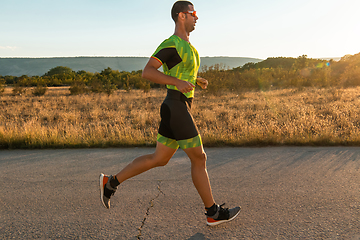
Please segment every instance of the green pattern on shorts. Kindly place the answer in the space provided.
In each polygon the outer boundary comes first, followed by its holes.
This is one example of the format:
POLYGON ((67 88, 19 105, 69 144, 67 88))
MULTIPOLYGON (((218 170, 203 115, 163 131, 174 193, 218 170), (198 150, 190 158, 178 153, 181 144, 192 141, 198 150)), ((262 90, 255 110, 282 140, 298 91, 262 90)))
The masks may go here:
POLYGON ((184 149, 197 147, 202 145, 202 140, 200 135, 198 135, 195 137, 190 139, 182 140, 177 141, 177 142, 182 150, 183 149, 184 149))
POLYGON ((172 148, 173 149, 177 149, 180 147, 181 149, 185 149, 190 148, 197 147, 202 145, 202 140, 200 135, 197 136, 193 138, 189 139, 176 141, 175 139, 171 139, 163 136, 160 134, 158 134, 157 139, 157 141, 168 147, 172 148))
POLYGON ((169 147, 173 149, 178 149, 179 147, 179 145, 175 139, 171 139, 163 136, 160 134, 158 134, 157 139, 157 141, 168 147, 169 147))

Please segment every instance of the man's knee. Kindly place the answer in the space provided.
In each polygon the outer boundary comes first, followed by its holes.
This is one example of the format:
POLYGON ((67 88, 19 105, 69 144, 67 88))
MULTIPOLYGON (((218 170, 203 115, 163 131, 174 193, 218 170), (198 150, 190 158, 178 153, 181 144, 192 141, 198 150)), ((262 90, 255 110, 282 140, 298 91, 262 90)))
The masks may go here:
POLYGON ((170 158, 162 156, 159 156, 155 154, 152 154, 150 161, 151 161, 154 166, 155 167, 159 167, 167 165, 168 161, 169 163, 170 158))
POLYGON ((167 165, 167 163, 168 163, 170 159, 160 159, 156 162, 157 166, 157 167, 161 167, 167 165))
POLYGON ((196 163, 205 164, 207 160, 207 156, 205 152, 204 151, 200 151, 198 152, 197 152, 190 157, 191 161, 194 163, 196 163))
POLYGON ((203 152, 202 151, 200 159, 201 157, 202 161, 206 162, 207 160, 207 156, 205 152, 203 152))

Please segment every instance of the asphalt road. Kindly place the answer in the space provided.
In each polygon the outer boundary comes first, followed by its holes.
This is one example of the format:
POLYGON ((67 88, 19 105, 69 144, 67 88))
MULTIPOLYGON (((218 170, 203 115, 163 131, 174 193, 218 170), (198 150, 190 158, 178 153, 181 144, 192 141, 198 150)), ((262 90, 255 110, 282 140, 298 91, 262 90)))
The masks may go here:
POLYGON ((22 150, 10 150, 0 151, 0 172, 1 180, 0 239, 7 239, 163 239, 360 239, 360 147, 270 147, 268 148, 214 148, 206 149, 208 156, 208 169, 215 199, 220 204, 225 202, 228 207, 241 205, 242 211, 234 221, 213 227, 206 226, 203 205, 191 181, 190 163, 183 151, 179 150, 167 166, 153 169, 122 184, 111 201, 112 206, 110 210, 105 209, 100 202, 98 186, 98 177, 101 172, 108 174, 115 174, 135 157, 152 152, 152 148, 110 149, 22 150))

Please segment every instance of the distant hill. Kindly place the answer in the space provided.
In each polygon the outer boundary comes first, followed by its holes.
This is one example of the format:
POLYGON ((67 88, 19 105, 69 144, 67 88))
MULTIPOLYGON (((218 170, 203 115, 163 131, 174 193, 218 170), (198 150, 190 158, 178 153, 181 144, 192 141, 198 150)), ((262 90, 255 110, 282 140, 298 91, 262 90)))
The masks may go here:
MULTIPOLYGON (((59 57, 57 58, 0 58, 0 75, 4 76, 8 75, 15 76, 20 76, 24 75, 33 76, 41 76, 48 72, 52 68, 59 66, 63 66, 68 67, 75 71, 83 70, 95 73, 95 72, 99 72, 109 67, 114 70, 125 71, 135 71, 143 69, 148 60, 148 57, 59 57)), ((258 63, 263 59, 236 57, 201 57, 201 66, 212 66, 216 64, 220 64, 224 67, 230 69, 238 67, 250 62, 258 63)))

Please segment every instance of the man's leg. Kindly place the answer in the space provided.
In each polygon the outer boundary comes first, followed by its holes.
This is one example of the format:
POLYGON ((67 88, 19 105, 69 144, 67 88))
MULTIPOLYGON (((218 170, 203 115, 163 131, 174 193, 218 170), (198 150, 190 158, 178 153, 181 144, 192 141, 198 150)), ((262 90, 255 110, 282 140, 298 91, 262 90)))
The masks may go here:
POLYGON ((118 185, 122 182, 130 178, 142 173, 155 167, 162 166, 166 165, 171 158, 173 156, 177 149, 170 148, 159 142, 157 142, 156 151, 152 154, 144 155, 139 157, 135 159, 123 169, 115 176, 107 176, 102 173, 100 175, 100 192, 101 200, 103 204, 106 208, 110 208, 110 197, 114 194, 116 190, 118 185))
POLYGON ((206 163, 207 157, 202 145, 198 147, 184 149, 184 152, 187 154, 191 161, 191 171, 193 183, 199 194, 206 208, 210 208, 215 202, 213 198, 212 192, 208 175, 206 167, 206 163))
POLYGON ((165 166, 177 150, 166 146, 161 143, 157 142, 156 149, 154 153, 152 154, 144 155, 139 157, 135 159, 117 174, 116 173, 116 177, 119 182, 120 183, 130 178, 142 173, 155 167, 164 166, 165 166))
POLYGON ((207 158, 202 146, 197 147, 184 149, 191 161, 191 170, 193 182, 198 192, 202 199, 206 209, 207 221, 207 225, 212 226, 227 222, 233 220, 240 212, 241 207, 235 207, 230 209, 226 208, 222 208, 224 204, 220 205, 215 204, 213 197, 209 179, 206 168, 206 162, 207 158))

